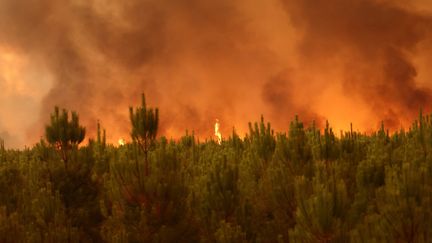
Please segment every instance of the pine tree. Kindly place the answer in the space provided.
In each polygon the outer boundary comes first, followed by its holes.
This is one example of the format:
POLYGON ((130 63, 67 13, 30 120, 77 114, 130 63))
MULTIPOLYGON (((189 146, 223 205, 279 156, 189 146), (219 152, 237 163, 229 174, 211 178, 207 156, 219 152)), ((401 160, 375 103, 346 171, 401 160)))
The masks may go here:
POLYGON ((144 94, 142 94, 142 103, 141 107, 137 107, 134 113, 134 109, 130 106, 130 119, 132 126, 131 136, 133 141, 136 142, 144 153, 145 159, 145 175, 149 174, 148 156, 149 148, 153 145, 157 135, 159 119, 159 113, 158 108, 147 108, 144 94))
POLYGON ((275 141, 274 132, 271 128, 270 123, 265 124, 263 115, 261 118, 260 123, 255 122, 253 125, 249 122, 249 133, 247 136, 246 140, 250 143, 251 147, 255 150, 258 155, 265 163, 269 162, 273 154, 275 147, 276 142, 275 141))
POLYGON ((50 124, 46 126, 45 131, 45 135, 48 142, 56 148, 61 157, 61 158, 65 165, 66 170, 68 170, 68 165, 69 153, 72 149, 76 149, 77 147, 84 139, 86 131, 84 127, 79 124, 79 118, 76 112, 71 112, 71 119, 69 119, 69 112, 64 108, 61 113, 58 107, 55 107, 54 113, 51 116, 51 120, 50 124))
POLYGON ((5 159, 5 150, 4 141, 1 137, 0 140, 0 163, 4 161, 5 159))
POLYGON ((347 242, 348 232, 347 226, 344 222, 346 218, 346 214, 349 204, 345 183, 337 177, 332 169, 333 165, 328 165, 326 170, 322 164, 317 164, 315 176, 311 181, 303 177, 297 178, 296 183, 297 206, 296 217, 296 225, 294 229, 290 230, 290 241, 297 242, 319 242, 323 243, 334 242, 347 242), (327 170, 330 169, 330 174, 327 170))

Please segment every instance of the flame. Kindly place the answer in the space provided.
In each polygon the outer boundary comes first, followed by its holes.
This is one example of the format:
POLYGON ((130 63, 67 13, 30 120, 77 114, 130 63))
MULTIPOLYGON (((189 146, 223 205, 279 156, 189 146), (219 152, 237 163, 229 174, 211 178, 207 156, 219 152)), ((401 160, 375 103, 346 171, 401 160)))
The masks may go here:
POLYGON ((217 143, 220 145, 222 141, 222 136, 219 130, 220 124, 218 119, 216 119, 216 122, 214 126, 215 128, 215 135, 217 139, 217 143))
POLYGON ((120 146, 124 146, 126 142, 125 141, 125 140, 121 138, 118 140, 118 143, 120 146))

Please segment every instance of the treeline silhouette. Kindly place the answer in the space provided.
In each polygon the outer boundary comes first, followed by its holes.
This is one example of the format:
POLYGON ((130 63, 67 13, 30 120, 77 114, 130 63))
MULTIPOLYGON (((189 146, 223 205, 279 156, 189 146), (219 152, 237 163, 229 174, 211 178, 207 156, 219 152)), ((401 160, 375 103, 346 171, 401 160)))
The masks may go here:
POLYGON ((98 126, 97 137, 86 145, 77 146, 85 139, 85 128, 80 125, 77 114, 55 108, 46 130, 45 138, 33 147, 22 150, 8 150, 0 145, 0 242, 432 242, 432 117, 420 115, 410 128, 389 134, 384 127, 368 136, 351 130, 336 136, 328 123, 323 131, 314 126, 306 127, 297 117, 291 122, 287 133, 275 133, 264 119, 249 125, 249 131, 243 139, 234 132, 219 144, 211 140, 201 142, 192 134, 187 134, 177 141, 157 137, 159 110, 147 107, 144 96, 141 106, 130 110, 132 142, 118 147, 106 143, 104 131, 98 126))

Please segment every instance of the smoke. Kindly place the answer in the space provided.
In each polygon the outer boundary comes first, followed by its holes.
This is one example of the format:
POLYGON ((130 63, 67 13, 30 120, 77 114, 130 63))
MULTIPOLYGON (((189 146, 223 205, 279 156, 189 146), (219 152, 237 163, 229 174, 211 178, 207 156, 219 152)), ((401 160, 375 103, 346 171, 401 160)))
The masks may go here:
POLYGON ((419 52, 418 48, 422 41, 430 39, 430 30, 432 26, 432 16, 416 11, 414 7, 401 4, 397 1, 357 0, 352 1, 336 0, 327 1, 321 0, 306 0, 302 1, 292 0, 284 0, 286 11, 290 13, 295 25, 301 29, 303 34, 299 47, 304 56, 305 62, 319 65, 331 58, 337 59, 336 64, 342 67, 342 83, 346 95, 358 97, 370 108, 376 119, 382 119, 391 128, 398 128, 404 125, 416 115, 421 108, 430 110, 431 93, 430 88, 418 85, 416 78, 418 73, 413 57, 419 52))
POLYGON ((128 105, 139 104, 140 92, 146 92, 150 105, 160 106, 161 111, 162 134, 173 136, 183 134, 186 129, 211 132, 215 116, 222 117, 228 103, 234 103, 234 97, 223 97, 223 94, 240 92, 236 86, 244 85, 249 76, 254 76, 254 71, 247 73, 247 69, 263 65, 261 50, 255 47, 251 36, 245 29, 245 18, 237 12, 236 7, 229 1, 130 1, 123 3, 112 1, 71 1, 61 2, 45 0, 41 1, 1 1, 0 20, 1 38, 6 45, 12 45, 28 55, 30 59, 40 62, 52 73, 54 82, 43 100, 39 119, 29 131, 29 135, 40 134, 49 114, 55 105, 78 111, 89 131, 94 131, 98 119, 108 130, 108 134, 129 134, 128 105), (257 58, 256 62, 249 60, 252 56, 257 58))
MULTIPOLYGON (((393 127, 405 125, 422 107, 428 111, 431 98, 427 80, 419 80, 419 74, 425 73, 418 67, 427 67, 428 55, 424 43, 430 40, 431 14, 423 7, 431 5, 420 0, 410 7, 398 1, 358 0, 271 0, 219 0, 139 0, 121 1, 103 0, 79 1, 29 0, 1 0, 0 5, 0 50, 11 49, 18 56, 28 61, 13 80, 19 80, 32 89, 19 93, 32 102, 23 103, 17 98, 13 106, 0 106, 0 114, 24 106, 29 119, 18 128, 10 125, 14 120, 4 115, 0 120, 11 136, 17 136, 27 144, 39 139, 55 105, 77 111, 90 134, 94 134, 98 119, 106 129, 109 141, 117 141, 119 137, 129 137, 128 106, 140 104, 140 93, 145 92, 148 105, 160 107, 161 134, 170 137, 178 137, 188 130, 204 138, 213 136, 213 122, 217 118, 221 121, 221 134, 228 134, 234 126, 239 133, 246 132, 248 121, 257 120, 262 113, 278 129, 287 129, 291 119, 297 114, 304 120, 321 122, 326 119, 340 128, 352 121, 362 129, 374 128, 382 120, 393 127), (28 95, 31 90, 38 90, 37 95, 28 95), (37 75, 23 75, 23 73, 37 73, 37 75)), ((10 98, 17 92, 11 91, 10 98)))
POLYGON ((281 122, 288 117, 292 118, 297 115, 301 115, 301 120, 310 125, 313 121, 320 128, 324 123, 325 125, 324 118, 319 115, 309 108, 314 97, 309 95, 309 100, 304 96, 298 104, 294 98, 299 92, 298 90, 302 88, 301 84, 295 82, 296 78, 292 76, 289 71, 285 71, 268 80, 264 85, 262 91, 263 99, 268 105, 272 121, 281 122))

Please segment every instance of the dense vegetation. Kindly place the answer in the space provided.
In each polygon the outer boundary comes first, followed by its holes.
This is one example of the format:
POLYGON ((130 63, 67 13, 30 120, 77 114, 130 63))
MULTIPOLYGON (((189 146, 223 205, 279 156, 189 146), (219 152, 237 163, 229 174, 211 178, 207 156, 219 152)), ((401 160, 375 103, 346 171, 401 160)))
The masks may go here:
POLYGON ((22 151, 8 150, 0 145, 0 242, 432 242, 432 117, 420 115, 410 128, 390 135, 384 127, 370 135, 349 131, 336 136, 328 124, 322 131, 313 126, 306 128, 297 117, 290 123, 288 133, 274 133, 269 124, 262 121, 250 125, 249 132, 243 140, 234 132, 219 145, 214 141, 199 142, 193 135, 187 134, 177 141, 156 137, 158 126, 158 110, 147 108, 144 99, 142 106, 130 110, 132 142, 120 147, 106 144, 104 132, 99 128, 97 138, 84 146, 78 146, 84 139, 85 129, 79 125, 78 115, 56 108, 46 129, 46 138, 33 147, 22 151))

